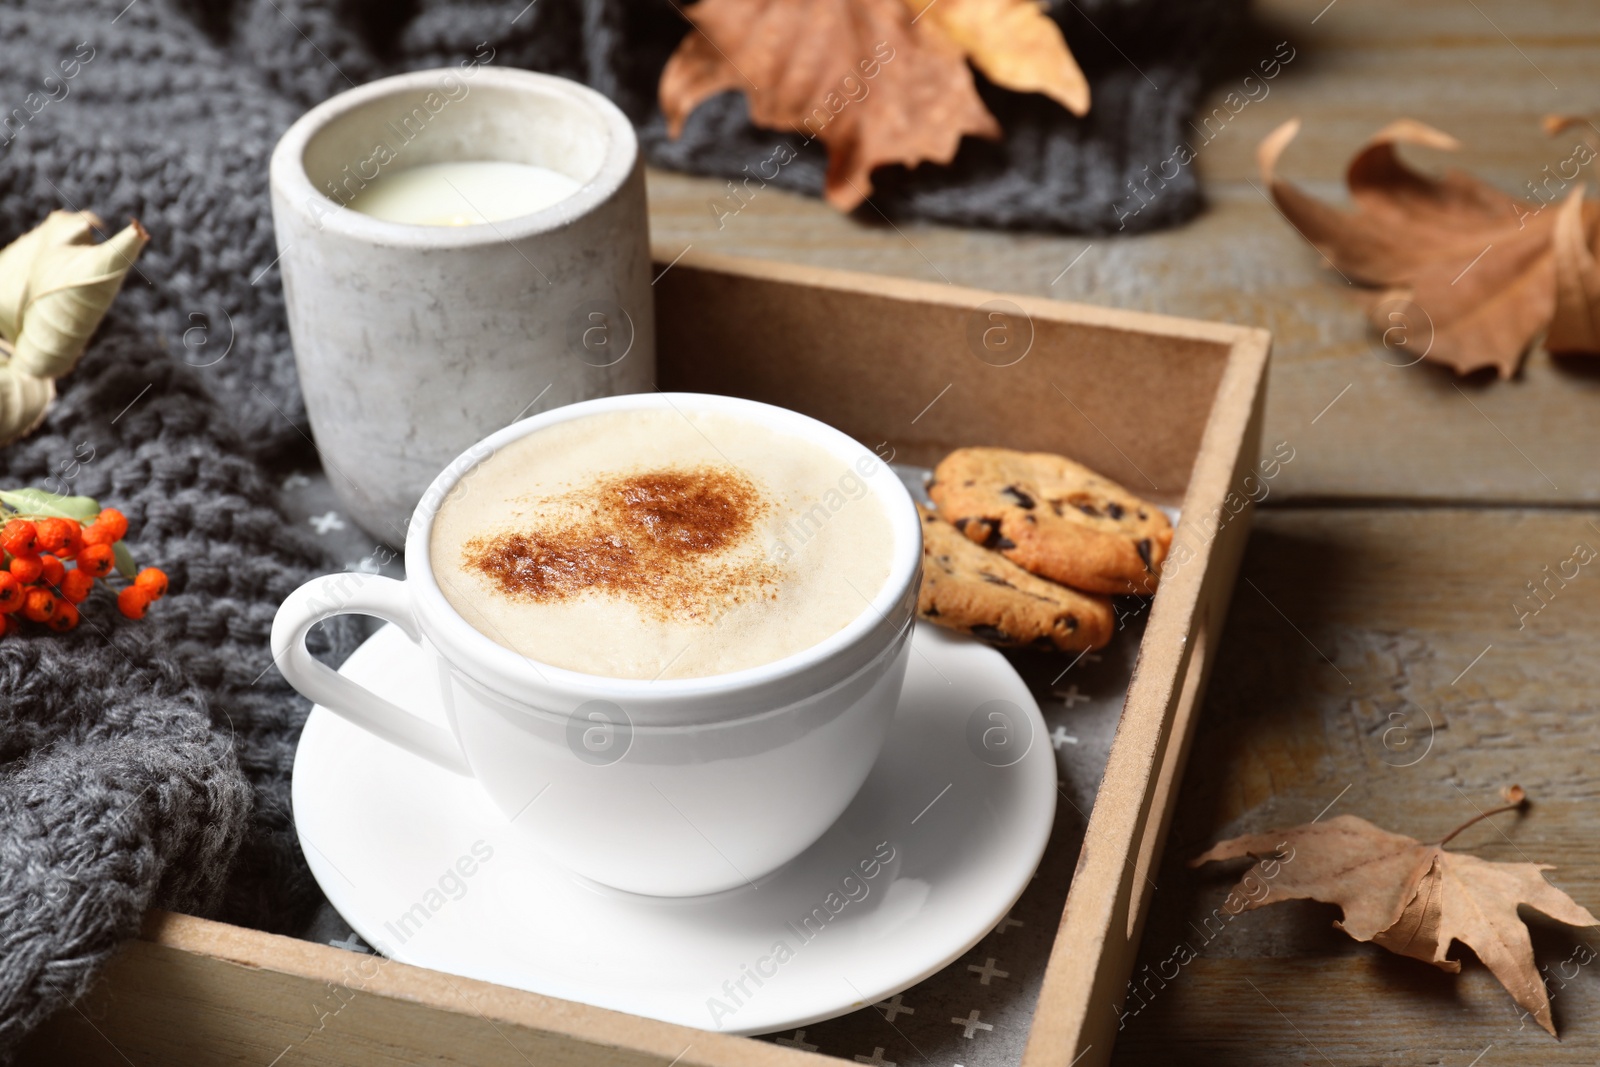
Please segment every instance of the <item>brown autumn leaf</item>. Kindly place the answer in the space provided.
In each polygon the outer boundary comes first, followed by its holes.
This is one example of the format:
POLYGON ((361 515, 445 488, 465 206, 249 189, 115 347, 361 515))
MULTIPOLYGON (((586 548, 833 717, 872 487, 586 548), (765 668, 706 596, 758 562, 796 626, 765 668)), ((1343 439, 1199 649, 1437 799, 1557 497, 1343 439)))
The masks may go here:
POLYGON ((1600 216, 1584 217, 1584 188, 1580 185, 1566 199, 1558 213, 1553 236, 1553 250, 1555 269, 1555 307, 1546 338, 1546 349, 1555 354, 1586 353, 1600 353, 1600 267, 1592 250, 1600 239, 1596 224, 1600 216))
MULTIPOLYGON (((1600 353, 1600 273, 1593 250, 1600 245, 1600 213, 1587 210, 1583 202, 1584 189, 1581 184, 1570 193, 1558 214, 1553 236, 1555 266, 1556 304, 1545 342, 1546 349, 1557 355, 1600 353)), ((1583 133, 1583 142, 1575 146, 1571 157, 1557 165, 1557 179, 1570 180, 1564 169, 1569 163, 1580 169, 1600 155, 1600 131, 1588 117, 1571 115, 1546 115, 1541 122, 1546 133, 1551 138, 1576 127, 1583 133)))
POLYGON ((1411 169, 1400 160, 1395 146, 1409 144, 1454 151, 1460 144, 1447 134, 1404 118, 1383 128, 1353 157, 1345 177, 1355 211, 1337 210, 1275 175, 1278 159, 1299 130, 1298 119, 1281 125, 1262 141, 1256 153, 1262 176, 1282 214, 1350 281, 1383 290, 1369 304, 1369 318, 1382 329, 1405 325, 1424 347, 1423 358, 1452 367, 1459 375, 1494 366, 1503 379, 1513 376, 1529 346, 1555 313, 1555 256, 1551 245, 1558 212, 1543 212, 1544 205, 1510 196, 1457 169, 1435 179, 1411 169))
POLYGON ((1341 906, 1344 920, 1334 924, 1357 940, 1372 941, 1394 953, 1424 960, 1454 974, 1461 964, 1447 955, 1454 940, 1471 948, 1513 997, 1548 1032, 1555 1035, 1548 994, 1536 965, 1528 932, 1516 909, 1523 904, 1569 926, 1596 926, 1600 920, 1545 880, 1542 872, 1555 868, 1544 864, 1491 862, 1443 848, 1456 834, 1484 817, 1520 806, 1524 798, 1519 786, 1508 790, 1509 805, 1483 813, 1433 845, 1387 831, 1349 814, 1284 830, 1244 836, 1222 842, 1189 862, 1190 866, 1247 856, 1257 859, 1236 891, 1247 899, 1243 911, 1287 899, 1312 899, 1341 906), (1267 887, 1265 893, 1247 892, 1253 881, 1267 887))
POLYGON ((1541 118, 1541 126, 1546 135, 1552 137, 1569 129, 1579 126, 1588 126, 1592 132, 1600 132, 1595 131, 1589 119, 1580 115, 1558 114, 1547 114, 1541 118))
POLYGON ((980 99, 962 52, 930 19, 915 20, 906 0, 702 0, 684 12, 695 26, 667 62, 658 93, 670 136, 678 137, 689 114, 709 97, 734 88, 746 93, 752 123, 823 140, 830 152, 824 197, 841 212, 855 209, 872 192, 871 171, 885 164, 950 163, 964 134, 998 139, 1001 128, 980 99))
POLYGON ((1040 93, 1054 99, 1073 114, 1082 117, 1090 107, 1090 86, 1069 48, 1060 27, 1049 15, 1044 4, 1029 0, 906 0, 920 20, 925 14, 964 51, 973 64, 994 84, 1014 91, 1040 93))

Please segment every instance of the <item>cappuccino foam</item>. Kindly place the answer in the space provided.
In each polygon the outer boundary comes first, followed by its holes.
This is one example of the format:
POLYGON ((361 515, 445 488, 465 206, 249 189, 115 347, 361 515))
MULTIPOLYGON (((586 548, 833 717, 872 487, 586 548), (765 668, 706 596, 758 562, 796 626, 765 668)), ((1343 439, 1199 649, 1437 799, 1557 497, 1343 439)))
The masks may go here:
POLYGON ((441 503, 432 528, 429 556, 443 595, 461 616, 486 637, 535 661, 594 675, 633 679, 703 677, 763 665, 807 649, 842 629, 866 610, 887 579, 894 544, 889 515, 867 483, 894 475, 873 456, 850 462, 811 442, 734 415, 668 409, 600 413, 545 427, 504 447, 475 466, 441 503))

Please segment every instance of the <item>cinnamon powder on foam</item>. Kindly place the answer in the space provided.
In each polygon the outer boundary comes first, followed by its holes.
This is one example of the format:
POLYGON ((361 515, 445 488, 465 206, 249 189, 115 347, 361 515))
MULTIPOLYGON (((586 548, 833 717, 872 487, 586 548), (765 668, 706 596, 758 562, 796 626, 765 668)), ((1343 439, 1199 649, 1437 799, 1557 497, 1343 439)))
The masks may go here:
POLYGON ((663 617, 702 618, 723 606, 756 597, 774 597, 779 568, 765 559, 730 561, 718 558, 744 541, 771 506, 748 478, 728 466, 657 469, 608 479, 589 489, 557 499, 580 507, 580 519, 560 525, 511 532, 470 540, 464 547, 464 562, 490 579, 502 593, 517 599, 544 603, 565 600, 592 590, 623 597, 663 617))

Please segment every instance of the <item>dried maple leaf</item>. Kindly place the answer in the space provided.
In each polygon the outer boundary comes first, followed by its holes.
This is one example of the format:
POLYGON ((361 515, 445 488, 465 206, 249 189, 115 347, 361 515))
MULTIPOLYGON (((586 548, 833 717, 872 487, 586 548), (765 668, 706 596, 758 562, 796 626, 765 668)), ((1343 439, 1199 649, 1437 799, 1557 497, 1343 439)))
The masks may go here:
POLYGON ((752 123, 823 140, 829 151, 825 198, 842 212, 854 209, 871 193, 871 171, 884 164, 949 163, 965 134, 998 138, 1001 128, 978 96, 972 75, 959 48, 928 20, 914 20, 906 0, 703 0, 684 12, 695 26, 664 67, 658 91, 670 136, 678 136, 688 115, 705 99, 729 89, 744 90, 752 123))
POLYGON ((1553 238, 1555 273, 1555 307, 1546 339, 1546 349, 1556 354, 1600 352, 1600 266, 1591 250, 1597 243, 1596 223, 1600 217, 1585 219, 1583 189, 1580 185, 1566 200, 1557 215, 1553 238))
POLYGON ((1423 357, 1466 373, 1493 366, 1504 379, 1514 375, 1525 352, 1556 311, 1553 239, 1557 213, 1541 211, 1544 205, 1512 197, 1457 169, 1436 179, 1411 170, 1397 156, 1396 145, 1415 144, 1448 151, 1460 148, 1456 139, 1420 123, 1402 119, 1383 128, 1351 159, 1346 182, 1356 210, 1346 213, 1320 201, 1275 175, 1278 158, 1300 129, 1296 119, 1282 125, 1263 140, 1256 153, 1262 176, 1282 213, 1349 281, 1384 289, 1370 305, 1369 316, 1380 328, 1403 323, 1427 339, 1423 357))
POLYGON ((1445 850, 1444 845, 1462 830, 1489 815, 1519 807, 1524 799, 1519 786, 1508 790, 1508 805, 1481 814, 1433 845, 1387 831, 1349 814, 1322 822, 1226 840, 1190 861, 1190 866, 1249 856, 1257 859, 1235 891, 1245 898, 1244 911, 1287 899, 1312 899, 1341 906, 1344 920, 1335 924, 1357 940, 1374 942, 1395 953, 1424 960, 1452 973, 1460 971, 1460 963, 1446 956, 1454 940, 1471 948, 1513 997, 1545 1029, 1555 1036, 1548 993, 1539 975, 1527 928, 1516 911, 1523 904, 1570 926, 1596 926, 1600 921, 1542 877, 1549 864, 1493 862, 1445 850))
POLYGON ((1086 115, 1090 104, 1090 85, 1071 52, 1058 24, 1048 15, 1045 5, 1031 0, 907 0, 919 19, 926 15, 965 52, 972 63, 994 84, 1014 91, 1041 93, 1055 100, 1075 115, 1086 115))
MULTIPOLYGON (((1557 216, 1552 240, 1555 265, 1555 308, 1545 342, 1546 348, 1554 354, 1600 354, 1600 270, 1592 250, 1600 244, 1600 213, 1587 211, 1583 201, 1584 189, 1581 183, 1565 200, 1557 216)), ((1585 142, 1576 146, 1572 156, 1557 167, 1562 172, 1567 162, 1583 167, 1600 155, 1600 130, 1584 116, 1548 115, 1541 121, 1547 135, 1552 137, 1576 127, 1582 128, 1585 142)))

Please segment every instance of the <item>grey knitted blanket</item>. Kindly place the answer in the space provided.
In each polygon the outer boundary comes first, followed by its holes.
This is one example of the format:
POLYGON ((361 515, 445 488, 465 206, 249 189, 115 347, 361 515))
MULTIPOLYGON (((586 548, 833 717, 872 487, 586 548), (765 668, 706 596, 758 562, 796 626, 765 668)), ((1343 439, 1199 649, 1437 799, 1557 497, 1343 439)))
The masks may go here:
MULTIPOLYGON (((24 232, 55 207, 91 209, 115 226, 136 215, 154 237, 107 322, 40 432, 0 453, 0 485, 37 485, 94 496, 129 515, 134 553, 171 576, 171 593, 135 624, 98 592, 73 633, 0 640, 0 1060, 35 1023, 83 992, 106 957, 154 905, 286 933, 303 929, 322 901, 294 842, 287 793, 292 754, 307 708, 272 667, 267 636, 278 601, 327 562, 283 518, 276 485, 296 464, 314 463, 286 333, 266 189, 267 159, 277 137, 308 105, 381 74, 456 62, 488 43, 496 61, 590 81, 634 116, 651 159, 663 165, 729 175, 770 154, 774 135, 750 128, 736 94, 706 104, 680 141, 667 143, 652 98, 660 66, 687 26, 668 0, 22 0, 0 6, 0 242, 24 232)), ((1003 145, 969 144, 949 170, 881 174, 875 202, 884 212, 979 224, 1117 230, 1115 206, 1146 164, 1167 158, 1196 95, 1210 45, 1231 26, 1240 1, 1064 0, 1059 15, 1093 82, 1094 111, 1081 123, 1048 101, 983 90, 1010 135, 1003 145)), ((1170 224, 1196 210, 1194 177, 1186 170, 1127 229, 1170 224)), ((817 193, 825 161, 815 145, 782 172, 781 183, 817 193)), ((321 651, 337 662, 354 644, 353 628, 324 627, 321 651)))

